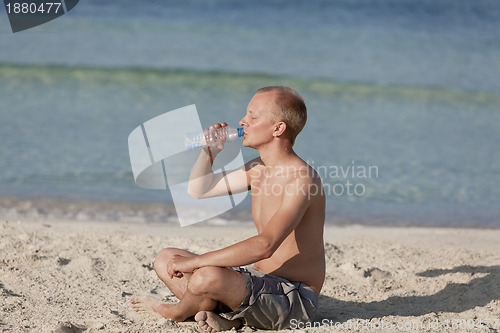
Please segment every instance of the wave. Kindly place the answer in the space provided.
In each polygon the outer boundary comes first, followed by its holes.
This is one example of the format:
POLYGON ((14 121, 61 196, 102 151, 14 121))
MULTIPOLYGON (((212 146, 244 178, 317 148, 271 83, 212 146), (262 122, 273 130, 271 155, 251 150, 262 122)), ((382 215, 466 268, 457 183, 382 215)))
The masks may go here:
MULTIPOLYGON (((177 225, 179 224, 175 207, 172 203, 164 202, 143 202, 75 200, 47 197, 32 197, 0 196, 0 219, 19 221, 23 219, 40 220, 49 220, 108 221, 146 223, 164 223, 177 225)), ((251 211, 242 208, 229 211, 207 221, 208 224, 227 225, 248 225, 252 220, 251 211)), ((199 212, 193 210, 193 216, 199 212)))
POLYGON ((352 96, 369 98, 379 96, 390 99, 445 101, 490 104, 496 105, 500 104, 500 92, 457 90, 439 86, 414 86, 390 84, 381 84, 373 82, 340 81, 324 78, 311 78, 284 76, 255 72, 231 72, 219 70, 202 70, 181 68, 121 67, 73 66, 53 64, 34 65, 30 64, 0 63, 0 79, 18 81, 22 79, 36 80, 48 84, 62 80, 72 80, 91 85, 116 85, 137 87, 164 86, 188 87, 192 89, 221 89, 231 91, 253 91, 263 86, 270 85, 286 85, 291 86, 302 92, 317 94, 321 97, 352 96))

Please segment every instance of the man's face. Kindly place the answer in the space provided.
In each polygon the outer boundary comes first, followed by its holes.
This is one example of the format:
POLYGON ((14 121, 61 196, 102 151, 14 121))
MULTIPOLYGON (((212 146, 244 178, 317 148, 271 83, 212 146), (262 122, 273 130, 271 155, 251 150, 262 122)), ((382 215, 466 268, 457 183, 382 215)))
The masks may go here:
POLYGON ((273 132, 275 123, 272 120, 271 110, 275 107, 274 104, 275 92, 262 92, 256 94, 249 103, 245 117, 240 121, 240 125, 244 127, 244 136, 243 145, 248 147, 257 148, 262 145, 269 142, 273 139, 273 132))

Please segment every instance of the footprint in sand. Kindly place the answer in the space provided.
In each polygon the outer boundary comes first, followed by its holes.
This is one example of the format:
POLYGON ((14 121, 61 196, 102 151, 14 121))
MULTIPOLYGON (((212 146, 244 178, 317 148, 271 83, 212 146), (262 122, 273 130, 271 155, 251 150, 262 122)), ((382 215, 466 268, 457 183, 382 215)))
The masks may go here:
POLYGON ((76 325, 70 322, 62 322, 64 323, 59 323, 57 328, 55 331, 55 333, 80 333, 84 332, 87 328, 80 325, 76 325))

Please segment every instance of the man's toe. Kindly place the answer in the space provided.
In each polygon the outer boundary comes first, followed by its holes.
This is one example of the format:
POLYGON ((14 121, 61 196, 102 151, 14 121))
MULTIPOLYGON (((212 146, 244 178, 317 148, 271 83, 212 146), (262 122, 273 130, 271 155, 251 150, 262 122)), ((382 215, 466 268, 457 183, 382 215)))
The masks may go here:
POLYGON ((207 315, 206 311, 198 311, 200 312, 196 313, 195 317, 194 317, 196 321, 206 321, 207 317, 207 315))

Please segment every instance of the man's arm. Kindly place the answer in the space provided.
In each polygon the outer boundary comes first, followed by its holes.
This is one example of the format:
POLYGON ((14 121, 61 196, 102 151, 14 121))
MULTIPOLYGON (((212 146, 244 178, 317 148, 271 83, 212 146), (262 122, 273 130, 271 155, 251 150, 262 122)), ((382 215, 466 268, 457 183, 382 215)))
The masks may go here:
MULTIPOLYGON (((217 146, 205 147, 201 150, 200 154, 191 171, 188 186, 188 194, 197 199, 207 198, 238 193, 249 190, 249 179, 247 173, 250 163, 247 163, 244 167, 230 171, 226 173, 220 173, 214 174, 212 168, 214 159, 217 155, 224 147, 223 142, 217 146)), ((209 127, 208 131, 227 126, 226 122, 209 127)))
POLYGON ((228 267, 248 265, 270 257, 291 232, 297 227, 309 205, 309 184, 313 184, 309 177, 299 177, 287 185, 287 195, 284 196, 281 206, 266 225, 260 234, 220 250, 209 252, 199 256, 189 258, 180 256, 175 256, 170 263, 168 269, 169 276, 182 276, 182 272, 188 273, 205 266, 211 266, 228 267))
POLYGON ((202 199, 239 193, 250 190, 250 178, 249 173, 256 165, 261 164, 259 157, 247 163, 242 167, 227 172, 214 174, 212 168, 212 163, 210 160, 210 156, 205 155, 206 153, 202 152, 198 158, 197 162, 191 171, 188 187, 188 194, 197 199, 202 199))

